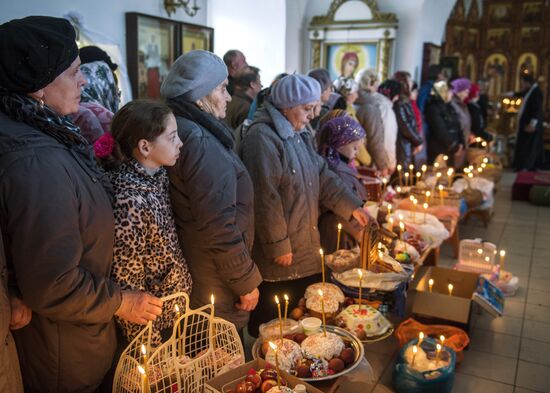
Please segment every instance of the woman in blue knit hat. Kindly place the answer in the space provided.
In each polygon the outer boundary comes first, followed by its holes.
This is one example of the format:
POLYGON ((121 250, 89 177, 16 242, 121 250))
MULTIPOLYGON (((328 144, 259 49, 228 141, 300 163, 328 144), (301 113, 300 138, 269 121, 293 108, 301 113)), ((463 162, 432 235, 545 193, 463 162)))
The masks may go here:
POLYGON ((295 74, 284 77, 273 88, 269 97, 257 112, 251 125, 244 135, 240 148, 240 154, 250 174, 254 186, 255 234, 253 257, 261 271, 264 281, 260 286, 261 297, 258 306, 251 315, 248 333, 257 336, 259 324, 273 318, 276 313, 273 295, 287 293, 294 304, 303 296, 305 288, 312 283, 320 281, 321 261, 319 253, 320 239, 318 228, 319 209, 321 205, 333 211, 348 221, 356 220, 361 227, 368 223, 369 217, 362 207, 362 200, 352 193, 315 150, 311 133, 306 130, 306 126, 314 116, 314 109, 321 96, 321 85, 313 78, 295 74))

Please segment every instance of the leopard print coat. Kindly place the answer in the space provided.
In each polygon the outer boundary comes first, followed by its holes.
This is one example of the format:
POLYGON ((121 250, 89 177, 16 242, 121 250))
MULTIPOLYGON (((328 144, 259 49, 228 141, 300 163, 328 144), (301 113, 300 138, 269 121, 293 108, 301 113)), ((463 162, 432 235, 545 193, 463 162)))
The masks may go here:
MULTIPOLYGON (((115 234, 114 257, 112 268, 112 276, 122 289, 146 291, 158 297, 166 296, 178 292, 190 294, 192 287, 192 279, 178 241, 172 209, 169 198, 168 188, 169 184, 166 170, 162 168, 152 176, 148 174, 138 161, 132 160, 123 164, 116 170, 109 173, 115 194, 114 210, 115 220, 115 234)), ((161 343, 160 331, 172 328, 175 316, 174 305, 170 302, 165 302, 162 316, 158 317, 153 325, 152 345, 156 346, 161 343)), ((116 318, 126 337, 130 342, 142 330, 143 326, 116 318)), ((185 310, 185 305, 179 304, 180 309, 185 310)))

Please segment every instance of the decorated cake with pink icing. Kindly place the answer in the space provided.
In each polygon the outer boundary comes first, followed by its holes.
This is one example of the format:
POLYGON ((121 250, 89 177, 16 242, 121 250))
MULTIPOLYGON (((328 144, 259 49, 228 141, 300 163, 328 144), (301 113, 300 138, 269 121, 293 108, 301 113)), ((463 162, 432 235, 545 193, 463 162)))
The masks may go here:
POLYGON ((336 324, 356 335, 359 339, 363 340, 383 335, 385 333, 392 327, 391 323, 376 309, 368 305, 361 305, 361 308, 356 304, 349 306, 341 312, 336 318, 336 324))

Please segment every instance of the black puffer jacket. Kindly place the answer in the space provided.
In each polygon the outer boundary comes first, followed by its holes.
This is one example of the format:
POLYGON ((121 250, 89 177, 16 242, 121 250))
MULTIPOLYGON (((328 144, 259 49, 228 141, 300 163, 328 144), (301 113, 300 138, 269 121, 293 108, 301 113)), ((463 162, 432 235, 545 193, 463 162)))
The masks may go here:
POLYGON ((417 131, 417 125, 415 115, 410 101, 406 99, 399 99, 394 105, 394 113, 395 111, 398 127, 398 132, 396 146, 396 155, 397 163, 403 165, 404 168, 408 167, 414 161, 413 152, 413 148, 421 145, 423 141, 421 136, 417 131))
POLYGON ((467 104, 467 105, 471 118, 471 131, 476 137, 480 137, 486 141, 490 142, 493 138, 492 134, 491 134, 485 130, 486 125, 482 110, 478 103, 471 102, 467 104))
POLYGON ((453 154, 458 150, 460 145, 464 140, 457 114, 451 106, 443 101, 438 95, 431 95, 428 100, 425 107, 424 114, 426 122, 430 130, 430 137, 428 141, 428 159, 430 163, 433 163, 438 154, 445 154, 449 156, 449 164, 454 166, 454 159, 453 154))

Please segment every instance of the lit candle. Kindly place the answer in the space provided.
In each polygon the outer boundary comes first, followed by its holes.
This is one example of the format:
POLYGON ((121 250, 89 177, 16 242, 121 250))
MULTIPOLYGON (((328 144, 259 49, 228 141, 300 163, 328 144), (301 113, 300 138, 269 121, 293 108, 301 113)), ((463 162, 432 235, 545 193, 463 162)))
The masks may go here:
POLYGON ((399 163, 397 166, 399 181, 399 185, 402 186, 403 186, 402 181, 402 175, 401 173, 402 167, 399 163))
POLYGON ((421 169, 423 174, 425 174, 427 170, 427 165, 425 164, 423 165, 422 165, 421 169))
POLYGON ((340 223, 338 223, 337 228, 337 245, 336 250, 337 252, 340 248, 341 234, 342 228, 342 224, 340 223))
POLYGON ((440 354, 442 347, 440 344, 436 344, 436 366, 439 362, 440 356, 440 354))
POLYGON ((287 294, 284 294, 285 303, 284 320, 286 323, 287 317, 288 308, 289 302, 289 298, 287 294))
POLYGON ((440 338, 441 345, 444 345, 445 339, 444 335, 440 335, 439 340, 440 338))
POLYGON ((434 280, 430 278, 428 282, 429 286, 429 292, 432 293, 433 286, 434 284, 434 280))
POLYGON ((444 155, 443 158, 445 162, 447 162, 449 158, 447 155, 444 155))
POLYGON ((414 165, 412 164, 409 165, 410 181, 411 182, 410 184, 412 187, 413 179, 414 174, 413 176, 414 165))
POLYGON ((505 250, 501 250, 500 253, 500 266, 501 272, 504 268, 504 264, 506 252, 505 250))
POLYGON ((421 179, 422 173, 420 172, 416 172, 416 180, 418 183, 421 179))
POLYGON ((181 355, 183 355, 182 351, 181 336, 181 324, 180 320, 181 314, 179 306, 176 303, 174 307, 175 308, 176 316, 177 329, 176 344, 176 352, 177 352, 181 355))
POLYGON ((359 283, 359 311, 361 310, 362 298, 362 280, 363 274, 361 269, 358 269, 359 283))
POLYGON ((140 365, 138 365, 138 370, 141 375, 142 379, 142 387, 141 391, 144 393, 148 393, 150 392, 147 374, 144 368, 140 365))
POLYGON ((389 219, 389 224, 388 222, 389 227, 388 229, 392 232, 393 232, 394 222, 394 220, 391 216, 389 219))
POLYGON ((429 202, 428 203, 430 202, 431 193, 430 191, 426 191, 425 194, 425 202, 429 202))
POLYGON ((428 205, 428 203, 424 203, 423 205, 424 213, 424 224, 426 224, 426 220, 428 205))
POLYGON ((396 188, 396 192, 399 194, 403 193, 402 192, 402 188, 399 186, 397 187, 396 188))
POLYGON ((444 204, 443 195, 443 188, 445 188, 441 185, 439 185, 438 188, 439 189, 440 203, 442 205, 444 204))
POLYGON ((141 347, 141 351, 143 358, 143 365, 144 373, 147 377, 149 373, 148 369, 147 356, 147 350, 144 344, 142 344, 141 347))
MULTIPOLYGON (((280 388, 281 382, 279 365, 278 358, 278 348, 274 343, 270 341, 269 344, 270 347, 274 350, 275 354, 275 363, 277 375, 277 383, 279 391, 281 390, 280 388)), ((281 345, 283 345, 282 339, 281 341, 281 345)))
POLYGON ((414 367, 415 359, 418 349, 418 348, 415 344, 412 349, 413 353, 412 361, 411 363, 411 367, 414 367))
POLYGON ((387 207, 388 213, 388 221, 389 219, 390 214, 391 216, 392 205, 390 204, 389 203, 387 207))
POLYGON ((383 186, 382 192, 385 193, 387 186, 388 180, 387 178, 383 178, 382 180, 383 186))
POLYGON ((418 344, 416 344, 420 347, 421 344, 424 339, 425 336, 423 332, 421 332, 419 333, 419 337, 418 344))
POLYGON ((405 226, 403 222, 402 221, 399 223, 400 233, 400 239, 403 240, 404 238, 405 226))
POLYGON ((436 169, 440 167, 438 166, 440 166, 438 162, 435 162, 434 164, 434 168, 436 168, 436 169))
POLYGON ((452 183, 452 179, 454 170, 453 168, 449 168, 447 172, 447 180, 449 187, 452 183))
POLYGON ((282 343, 283 335, 283 330, 282 319, 281 308, 278 296, 276 294, 275 296, 275 301, 277 305, 278 313, 280 337, 282 343))
POLYGON ((319 289, 318 292, 321 301, 322 317, 323 327, 324 337, 326 337, 326 324, 325 315, 324 302, 324 298, 323 291, 319 289))
POLYGON ((323 286, 324 288, 325 280, 325 263, 324 252, 322 248, 319 251, 321 257, 322 267, 322 280, 323 286))
POLYGON ((448 284, 449 297, 450 296, 452 296, 453 288, 453 284, 449 283, 451 284, 448 284))
POLYGON ((405 175, 405 186, 408 187, 409 185, 409 176, 410 176, 408 172, 405 172, 404 177, 405 175))

